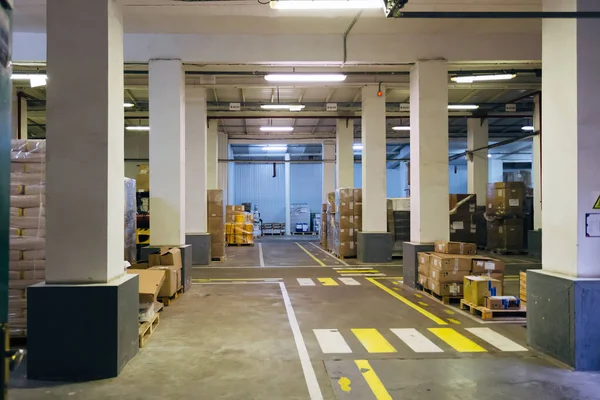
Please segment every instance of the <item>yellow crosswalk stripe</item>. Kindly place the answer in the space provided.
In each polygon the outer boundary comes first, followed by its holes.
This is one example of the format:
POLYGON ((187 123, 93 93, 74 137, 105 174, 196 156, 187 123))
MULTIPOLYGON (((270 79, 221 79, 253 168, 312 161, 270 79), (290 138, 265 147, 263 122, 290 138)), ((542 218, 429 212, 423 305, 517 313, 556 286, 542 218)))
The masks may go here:
POLYGON ((397 352, 395 348, 379 333, 377 329, 350 329, 369 353, 393 353, 397 352))
POLYGON ((487 352, 485 349, 456 331, 451 328, 428 328, 432 333, 445 342, 453 348, 459 352, 487 352))
POLYGON ((317 278, 319 282, 321 282, 323 286, 338 286, 339 284, 332 278, 317 278))
POLYGON ((374 395, 377 400, 392 400, 392 398, 379 378, 367 360, 355 360, 355 363, 360 370, 365 380, 371 389, 374 395))
POLYGON ((379 273, 379 271, 377 270, 336 270, 337 273, 379 273))

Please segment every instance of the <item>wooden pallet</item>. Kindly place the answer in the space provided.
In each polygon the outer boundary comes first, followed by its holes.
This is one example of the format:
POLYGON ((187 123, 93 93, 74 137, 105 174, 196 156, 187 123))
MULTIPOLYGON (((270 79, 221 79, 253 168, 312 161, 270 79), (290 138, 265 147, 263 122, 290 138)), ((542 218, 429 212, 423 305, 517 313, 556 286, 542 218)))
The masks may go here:
POLYGON ((315 236, 318 234, 315 232, 292 232, 293 235, 310 236, 315 236))
POLYGON ((159 315, 157 312, 150 321, 146 322, 141 322, 139 326, 139 347, 142 348, 146 345, 146 343, 154 331, 157 327, 159 323, 159 315))
POLYGON ((333 251, 328 251, 337 258, 341 260, 348 259, 354 259, 358 257, 356 256, 341 256, 336 253, 333 251))
POLYGON ((176 299, 182 294, 183 294, 183 287, 181 287, 170 297, 158 297, 158 301, 162 303, 165 306, 170 306, 171 302, 176 299))
POLYGON ((453 304, 457 304, 464 298, 461 296, 442 296, 435 293, 419 284, 417 284, 417 289, 423 292, 429 297, 434 299, 446 305, 453 303, 453 304))
POLYGON ((469 310, 472 315, 480 315, 483 320, 499 320, 511 318, 526 318, 526 306, 522 305, 520 309, 516 310, 517 309, 501 310, 491 309, 481 306, 477 306, 463 299, 460 303, 461 309, 465 310, 469 310))

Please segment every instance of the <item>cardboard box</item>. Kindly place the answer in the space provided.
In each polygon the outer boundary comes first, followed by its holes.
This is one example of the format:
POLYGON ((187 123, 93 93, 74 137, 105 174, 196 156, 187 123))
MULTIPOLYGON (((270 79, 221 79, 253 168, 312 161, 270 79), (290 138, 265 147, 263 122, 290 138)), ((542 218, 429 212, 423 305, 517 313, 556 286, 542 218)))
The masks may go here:
POLYGON ((419 271, 418 278, 418 282, 421 286, 425 288, 429 288, 429 283, 428 281, 429 279, 427 275, 422 275, 419 271))
POLYGON ((362 231, 362 216, 360 215, 355 215, 354 218, 354 227, 355 231, 362 231))
POLYGON ((458 214, 452 215, 451 213, 450 218, 450 240, 454 242, 473 243, 477 242, 477 223, 476 225, 474 214, 470 214, 462 215, 458 214))
POLYGON ((354 216, 352 215, 347 216, 345 215, 340 215, 339 220, 339 225, 340 229, 354 229, 355 224, 354 223, 354 216))
POLYGON ((430 268, 430 274, 429 276, 431 280, 440 283, 452 283, 450 282, 462 283, 466 276, 470 275, 470 271, 463 270, 451 271, 443 271, 432 268, 430 268))
POLYGON ((210 203, 214 203, 223 205, 224 201, 224 196, 223 189, 210 189, 208 190, 207 191, 207 202, 210 203))
POLYGON ((473 273, 472 275, 476 276, 480 276, 489 277, 498 280, 503 283, 504 281, 504 273, 502 272, 492 272, 490 273, 473 273))
POLYGON ((434 245, 435 251, 439 253, 452 254, 472 255, 476 254, 477 249, 476 244, 472 243, 468 243, 447 241, 436 241, 434 245))
POLYGON ((478 257, 473 259, 472 264, 472 271, 474 275, 478 274, 497 273, 505 273, 505 263, 499 260, 487 257, 478 256, 478 257))
POLYGON ((430 253, 430 260, 429 264, 431 269, 436 269, 442 271, 471 271, 472 257, 468 256, 460 255, 450 254, 430 253))
POLYGON ((355 202, 354 205, 354 216, 362 216, 362 202, 355 202))
POLYGON ((322 212, 325 212, 326 214, 327 208, 327 203, 323 203, 322 206, 322 212))
POLYGON ((213 233, 224 232, 225 228, 225 224, 222 216, 214 216, 216 217, 209 216, 208 219, 208 231, 209 233, 213 233))
POLYGON ((173 248, 166 247, 162 247, 158 252, 148 255, 148 264, 150 268, 156 266, 167 266, 171 265, 179 268, 180 270, 182 267, 182 262, 180 249, 175 247, 173 248))
POLYGON ((525 198, 525 186, 523 182, 496 182, 488 185, 487 200, 487 205, 486 210, 487 214, 496 215, 510 215, 520 217, 524 215, 524 207, 523 203, 525 198))
POLYGON ((477 204, 476 194, 449 194, 449 205, 450 215, 467 215, 475 213, 477 204))
POLYGON ((431 253, 427 252, 419 252, 417 255, 418 260, 418 264, 424 264, 429 265, 431 256, 431 253))
POLYGON ((523 219, 519 218, 515 218, 513 219, 508 219, 491 221, 487 221, 487 247, 490 249, 495 249, 511 251, 519 251, 524 249, 523 219))
POLYGON ((338 238, 340 242, 354 242, 354 229, 345 229, 339 228, 338 238))
POLYGON ((418 272, 423 275, 429 277, 430 273, 430 253, 423 252, 419 252, 421 253, 418 253, 418 272))
POLYGON ((354 190, 353 188, 354 202, 357 203, 362 203, 362 198, 363 200, 362 193, 362 189, 360 188, 355 188, 354 190))
POLYGON ((165 279, 162 285, 158 294, 159 297, 169 297, 173 296, 182 285, 181 274, 181 269, 174 266, 155 266, 149 269, 152 270, 159 270, 164 271, 165 275, 165 279))
POLYGON ((463 293, 463 284, 454 282, 452 283, 442 283, 429 279, 429 289, 434 293, 440 296, 462 297, 463 293))
POLYGON ((226 205, 225 210, 226 208, 226 213, 232 213, 236 211, 234 205, 226 205))
POLYGON ((223 243, 212 243, 211 246, 211 257, 216 257, 214 258, 220 257, 224 257, 226 254, 225 244, 223 243))
POLYGON ((464 277, 464 296, 465 300, 477 306, 481 306, 485 305, 485 298, 491 296, 502 296, 502 282, 493 278, 482 276, 474 276, 472 275, 464 277))
POLYGON ((235 205, 234 208, 234 210, 239 212, 243 212, 245 211, 245 207, 242 205, 235 205))
POLYGON ((138 174, 136 176, 136 191, 143 190, 149 190, 149 166, 147 165, 140 165, 138 174))
POLYGON ((139 304, 152 303, 155 301, 165 279, 165 271, 153 269, 146 269, 144 270, 128 270, 127 274, 135 274, 139 275, 139 287, 138 291, 139 295, 139 304))
POLYGON ((485 299, 485 307, 495 310, 509 310, 513 309, 520 310, 521 306, 519 298, 512 296, 490 296, 485 299))
POLYGON ((222 203, 218 203, 208 202, 207 205, 207 214, 209 218, 212 217, 223 217, 224 214, 223 205, 222 203))
POLYGON ((132 263, 129 269, 147 269, 149 268, 149 264, 147 263, 132 263))

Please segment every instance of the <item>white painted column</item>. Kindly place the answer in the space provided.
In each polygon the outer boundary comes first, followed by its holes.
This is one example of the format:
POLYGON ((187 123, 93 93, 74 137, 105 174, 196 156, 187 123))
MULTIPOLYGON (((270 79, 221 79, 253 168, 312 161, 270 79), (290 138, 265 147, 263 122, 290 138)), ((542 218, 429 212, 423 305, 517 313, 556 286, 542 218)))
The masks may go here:
POLYGON ((323 175, 322 184, 322 195, 323 203, 327 203, 327 194, 334 191, 336 187, 335 182, 335 162, 333 162, 335 159, 335 142, 331 140, 325 140, 323 143, 322 153, 323 151, 323 166, 322 171, 323 175))
POLYGON ((186 201, 185 206, 185 233, 190 234, 207 233, 207 120, 206 89, 196 87, 187 87, 186 91, 185 116, 185 183, 186 187, 185 194, 186 201))
POLYGON ((363 232, 387 232, 387 213, 386 168, 386 112, 385 95, 377 96, 378 89, 385 93, 385 87, 380 89, 376 86, 367 86, 362 88, 362 126, 361 130, 362 150, 362 186, 363 208, 362 227, 363 232))
POLYGON ((534 230, 542 229, 542 180, 541 139, 541 95, 537 94, 534 99, 534 113, 533 124, 535 131, 540 133, 533 137, 533 143, 532 147, 533 157, 532 169, 533 175, 533 191, 534 197, 533 201, 534 223, 534 230))
POLYGON ((13 97, 12 106, 12 139, 28 139, 28 120, 27 109, 28 111, 27 101, 25 97, 20 97, 15 93, 13 97))
POLYGON ((124 218, 124 173, 123 48, 122 10, 118 3, 112 0, 85 2, 78 0, 50 0, 47 4, 47 67, 50 78, 47 88, 47 123, 46 226, 46 282, 51 284, 76 283, 105 283, 123 274, 124 218))
POLYGON ((208 158, 207 165, 208 189, 219 189, 218 174, 219 143, 218 136, 218 120, 213 119, 208 122, 207 152, 208 158))
MULTIPOLYGON (((544 19, 543 24, 542 60, 544 67, 544 78, 542 82, 542 101, 544 109, 542 116, 543 135, 541 152, 543 163, 542 179, 543 195, 542 224, 543 228, 542 243, 543 269, 560 274, 583 278, 600 278, 600 237, 586 237, 586 227, 587 214, 600 212, 592 209, 600 193, 600 114, 597 107, 600 102, 600 81, 597 74, 600 69, 600 53, 597 48, 600 35, 600 25, 596 19, 544 19)), ((586 11, 597 10, 597 2, 580 0, 544 1, 545 11, 586 11)), ((587 220, 591 226, 598 226, 598 222, 592 222, 596 215, 587 220)))
POLYGON ((418 61, 410 70, 410 115, 411 203, 411 242, 420 243, 431 243, 437 240, 449 240, 449 210, 448 195, 449 191, 448 170, 448 89, 447 62, 442 60, 418 61))
MULTIPOLYGON (((228 185, 228 162, 219 162, 217 159, 218 183, 218 188, 223 190, 225 204, 227 204, 228 198, 227 199, 228 185)), ((218 133, 218 159, 229 159, 229 147, 228 138, 227 134, 223 133, 218 133)))
POLYGON ((290 226, 291 220, 291 175, 290 155, 288 152, 285 156, 285 164, 284 168, 285 174, 284 172, 285 178, 285 214, 286 212, 285 221, 285 234, 290 236, 291 228, 290 226))
POLYGON ((184 75, 181 60, 149 60, 149 88, 150 142, 149 146, 150 160, 150 222, 151 228, 150 243, 154 246, 170 245, 175 246, 185 244, 185 104, 185 92, 184 75))
POLYGON ((336 176, 337 188, 345 187, 346 188, 350 188, 354 187, 354 152, 353 148, 354 142, 354 123, 353 119, 337 119, 336 136, 336 176))
MULTIPOLYGON (((472 157, 467 161, 468 191, 469 194, 476 194, 477 200, 477 205, 485 207, 487 194, 488 174, 488 149, 472 153, 472 157)), ((488 128, 488 119, 484 120, 479 118, 469 118, 467 121, 467 142, 469 151, 488 146, 488 139, 489 135, 488 128)))

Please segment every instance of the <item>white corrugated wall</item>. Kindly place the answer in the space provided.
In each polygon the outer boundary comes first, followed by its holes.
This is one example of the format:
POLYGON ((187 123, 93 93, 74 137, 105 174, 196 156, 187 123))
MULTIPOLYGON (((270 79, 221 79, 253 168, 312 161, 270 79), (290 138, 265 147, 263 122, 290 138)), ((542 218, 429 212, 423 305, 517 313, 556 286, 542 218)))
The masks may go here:
POLYGON ((235 163, 234 186, 234 191, 233 195, 235 199, 234 204, 240 204, 248 201, 254 205, 258 205, 263 222, 284 223, 286 219, 285 212, 286 207, 285 202, 285 183, 284 164, 276 164, 276 177, 273 177, 273 164, 253 164, 235 163))
POLYGON ((305 203, 309 204, 311 213, 320 213, 321 209, 323 178, 322 167, 322 163, 315 163, 297 164, 291 163, 290 180, 291 204, 301 203, 305 203))

